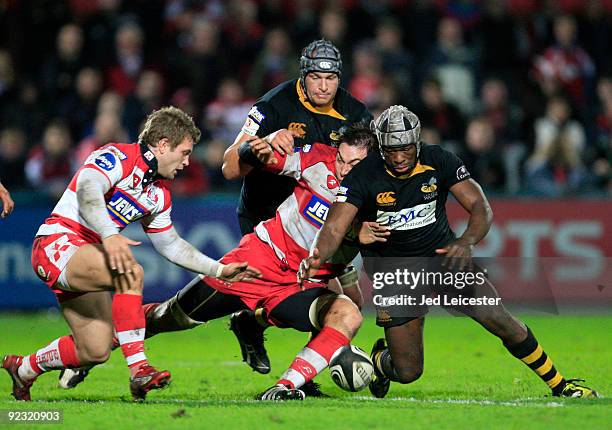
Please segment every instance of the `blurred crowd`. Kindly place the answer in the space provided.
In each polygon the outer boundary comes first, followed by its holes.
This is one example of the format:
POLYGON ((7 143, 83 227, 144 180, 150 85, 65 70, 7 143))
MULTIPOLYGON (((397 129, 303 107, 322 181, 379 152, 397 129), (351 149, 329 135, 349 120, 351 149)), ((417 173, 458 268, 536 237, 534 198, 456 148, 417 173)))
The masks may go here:
POLYGON ((0 177, 9 190, 31 189, 55 199, 64 190, 72 174, 92 150, 109 142, 135 142, 145 116, 152 110, 171 103, 190 113, 201 127, 204 135, 185 174, 174 183, 175 193, 186 196, 237 189, 238 183, 223 180, 220 170, 223 153, 237 135, 254 100, 279 83, 297 77, 300 49, 312 40, 323 37, 334 42, 343 54, 342 85, 366 104, 375 116, 391 104, 405 104, 421 117, 424 142, 442 145, 462 156, 473 176, 491 193, 551 196, 612 195, 612 0, 326 0, 7 0, 0 3, 0 177))

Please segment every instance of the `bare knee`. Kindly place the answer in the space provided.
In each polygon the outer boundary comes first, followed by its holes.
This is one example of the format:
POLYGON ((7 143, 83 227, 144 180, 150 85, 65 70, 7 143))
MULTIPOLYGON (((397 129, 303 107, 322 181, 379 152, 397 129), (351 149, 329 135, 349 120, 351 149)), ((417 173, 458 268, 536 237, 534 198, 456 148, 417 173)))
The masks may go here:
POLYGON ((77 345, 77 351, 80 363, 83 365, 88 364, 100 364, 106 362, 110 357, 111 350, 110 346, 100 345, 86 345, 81 346, 77 345))
POLYGON ((116 281, 116 291, 123 293, 136 293, 142 295, 144 280, 144 269, 140 264, 136 264, 131 267, 131 275, 121 275, 116 281))
POLYGON ((408 368, 396 369, 397 376, 398 378, 397 382, 404 384, 407 384, 415 381, 421 377, 423 373, 423 365, 419 366, 413 367, 408 368))
POLYGON ((363 318, 356 305, 352 301, 341 298, 337 298, 325 315, 324 320, 324 325, 339 329, 347 334, 349 338, 354 337, 362 324, 363 318))

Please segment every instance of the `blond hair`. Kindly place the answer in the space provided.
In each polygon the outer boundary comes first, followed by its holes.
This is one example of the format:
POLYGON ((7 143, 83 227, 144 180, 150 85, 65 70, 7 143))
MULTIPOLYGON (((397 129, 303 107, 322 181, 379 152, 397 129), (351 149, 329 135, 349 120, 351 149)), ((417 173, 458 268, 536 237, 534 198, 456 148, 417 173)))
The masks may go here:
POLYGON ((138 138, 139 143, 155 147, 161 139, 167 138, 170 143, 171 148, 178 146, 186 137, 190 137, 196 145, 201 137, 201 133, 195 124, 192 117, 180 109, 172 106, 167 106, 153 112, 148 116, 143 129, 138 138))

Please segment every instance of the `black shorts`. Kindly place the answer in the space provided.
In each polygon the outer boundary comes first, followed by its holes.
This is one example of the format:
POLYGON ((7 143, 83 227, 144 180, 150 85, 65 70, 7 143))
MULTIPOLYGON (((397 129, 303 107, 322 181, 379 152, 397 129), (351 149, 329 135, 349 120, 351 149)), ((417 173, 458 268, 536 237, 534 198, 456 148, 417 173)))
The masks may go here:
POLYGON ((318 316, 318 311, 328 303, 331 302, 327 299, 332 299, 335 293, 326 288, 311 288, 290 296, 275 306, 268 316, 272 323, 279 328, 292 328, 299 331, 306 332, 316 331, 321 329, 316 320, 318 316), (323 300, 318 299, 323 298, 323 300))
POLYGON ((486 270, 476 264, 471 268, 460 271, 450 270, 443 266, 444 256, 404 258, 364 258, 364 268, 373 285, 373 299, 377 314, 377 325, 384 327, 397 326, 426 315, 431 305, 438 305, 452 312, 472 316, 484 306, 490 306, 490 303, 498 303, 499 296, 486 277, 486 270))

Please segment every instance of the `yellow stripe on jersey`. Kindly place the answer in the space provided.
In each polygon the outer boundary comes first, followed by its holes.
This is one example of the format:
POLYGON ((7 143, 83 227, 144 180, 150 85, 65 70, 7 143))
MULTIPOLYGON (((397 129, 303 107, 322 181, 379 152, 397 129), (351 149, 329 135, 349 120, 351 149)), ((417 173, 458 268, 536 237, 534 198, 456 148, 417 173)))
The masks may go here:
POLYGON ((109 205, 107 205, 107 209, 110 211, 127 224, 129 224, 132 222, 128 220, 122 215, 109 205))
POLYGON ((432 170, 436 170, 434 167, 417 162, 417 163, 413 169, 409 174, 397 175, 387 168, 385 164, 385 169, 387 173, 396 178, 401 179, 407 179, 416 175, 432 170))

